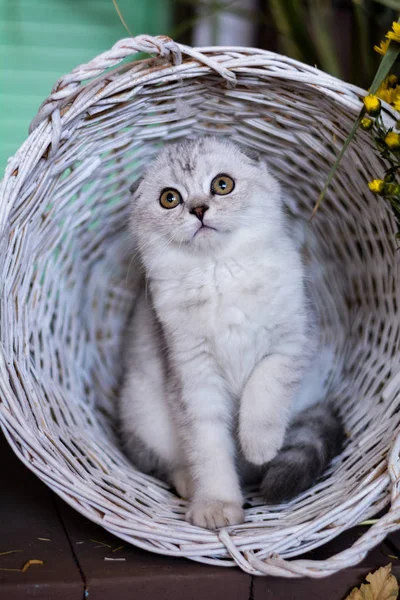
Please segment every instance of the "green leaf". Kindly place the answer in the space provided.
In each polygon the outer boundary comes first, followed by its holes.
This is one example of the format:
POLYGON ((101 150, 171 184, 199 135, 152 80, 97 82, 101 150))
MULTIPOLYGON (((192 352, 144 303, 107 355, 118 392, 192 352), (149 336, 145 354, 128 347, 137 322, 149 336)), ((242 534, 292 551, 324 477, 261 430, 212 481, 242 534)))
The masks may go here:
POLYGON ((333 22, 332 8, 330 0, 327 3, 326 0, 314 0, 313 6, 309 13, 312 31, 316 49, 322 70, 326 71, 336 77, 342 77, 340 64, 334 46, 332 37, 329 33, 329 23, 333 22))
POLYGON ((374 2, 378 3, 386 7, 391 8, 394 10, 400 11, 399 10, 399 0, 374 0, 374 2))
POLYGON ((310 36, 305 25, 306 21, 306 17, 305 8, 303 0, 269 0, 268 5, 278 30, 282 38, 285 53, 310 64, 315 64, 317 61, 317 56, 310 36))
MULTIPOLYGON (((375 94, 378 88, 390 71, 400 52, 400 44, 396 42, 391 41, 385 55, 383 56, 373 81, 371 85, 370 92, 371 94, 375 94)), ((399 17, 398 23, 400 23, 400 19, 399 17)))
MULTIPOLYGON (((363 107, 341 149, 328 175, 322 190, 320 193, 313 211, 311 218, 313 218, 317 211, 333 178, 346 150, 356 133, 361 120, 365 114, 365 108, 363 107)), ((386 53, 382 58, 381 62, 375 76, 370 89, 370 94, 375 94, 378 88, 390 71, 394 63, 400 52, 400 44, 396 42, 391 41, 389 45, 386 53)), ((400 17, 398 21, 400 24, 400 17)))
POLYGON ((353 0, 353 9, 354 13, 357 37, 356 44, 359 48, 358 58, 362 65, 364 73, 367 79, 372 78, 373 70, 373 62, 371 54, 370 29, 369 24, 371 17, 367 10, 366 0, 353 0))

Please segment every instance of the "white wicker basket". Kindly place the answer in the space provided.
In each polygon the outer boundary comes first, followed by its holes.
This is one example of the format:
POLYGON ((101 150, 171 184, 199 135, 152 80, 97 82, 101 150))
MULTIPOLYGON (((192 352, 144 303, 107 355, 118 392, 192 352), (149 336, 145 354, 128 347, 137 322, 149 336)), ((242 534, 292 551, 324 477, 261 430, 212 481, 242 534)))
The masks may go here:
MULTIPOLYGON (((308 217, 337 151, 358 112, 363 91, 298 62, 258 49, 225 47, 192 49, 162 37, 141 36, 120 41, 110 50, 60 79, 32 122, 31 135, 8 164, 2 186, 0 212, 1 307, 0 418, 5 435, 20 459, 72 507, 124 540, 151 551, 224 566, 238 565, 250 574, 323 577, 357 562, 400 523, 399 402, 400 389, 398 260, 395 251, 395 226, 389 207, 367 189, 366 181, 382 174, 382 165, 367 132, 360 132, 345 157, 323 205, 310 228, 310 256, 319 271, 314 289, 326 335, 335 345, 337 359, 345 365, 345 380, 332 382, 331 391, 341 404, 349 437, 348 445, 322 481, 291 503, 278 507, 262 506, 256 493, 249 493, 245 524, 213 532, 191 526, 183 520, 185 505, 164 484, 136 471, 119 450, 111 420, 120 371, 120 342, 132 301, 127 228, 129 185, 165 141, 210 133, 223 135, 266 152, 271 165, 290 192, 297 214, 308 217), (324 561, 290 560, 338 535, 342 531, 377 513, 388 504, 390 510, 349 549, 324 561), (139 50, 153 54, 156 58, 116 65, 139 50)), ((395 117, 385 108, 388 123, 395 117)))

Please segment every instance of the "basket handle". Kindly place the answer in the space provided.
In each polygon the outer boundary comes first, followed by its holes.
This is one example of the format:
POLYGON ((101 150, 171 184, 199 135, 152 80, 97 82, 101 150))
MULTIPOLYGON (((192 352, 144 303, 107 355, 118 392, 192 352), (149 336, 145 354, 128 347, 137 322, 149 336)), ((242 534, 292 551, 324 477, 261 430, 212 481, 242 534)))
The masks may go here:
POLYGON ((139 52, 155 55, 166 60, 174 66, 179 66, 182 62, 182 53, 209 67, 218 73, 226 80, 228 85, 233 86, 236 82, 236 77, 234 73, 221 65, 216 59, 212 59, 193 48, 175 42, 167 36, 160 36, 140 35, 132 38, 121 39, 109 50, 97 56, 89 62, 78 66, 69 74, 62 76, 53 87, 51 95, 42 103, 36 116, 32 121, 29 128, 30 133, 42 122, 76 93, 83 81, 97 77, 111 67, 115 66, 127 57, 139 52))

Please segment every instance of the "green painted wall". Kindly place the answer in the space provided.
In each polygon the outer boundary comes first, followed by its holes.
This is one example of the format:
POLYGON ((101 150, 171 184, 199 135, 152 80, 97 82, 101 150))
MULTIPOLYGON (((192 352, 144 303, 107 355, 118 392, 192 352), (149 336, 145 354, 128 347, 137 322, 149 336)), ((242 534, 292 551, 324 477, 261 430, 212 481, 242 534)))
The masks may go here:
MULTIPOLYGON (((8 157, 15 153, 27 136, 28 126, 42 101, 50 92, 52 86, 60 76, 71 71, 77 65, 87 61, 112 46, 118 39, 129 36, 119 20, 111 0, 0 0, 0 180, 8 157)), ((167 33, 171 26, 171 0, 118 0, 118 4, 133 35, 148 33, 154 35, 167 33)))

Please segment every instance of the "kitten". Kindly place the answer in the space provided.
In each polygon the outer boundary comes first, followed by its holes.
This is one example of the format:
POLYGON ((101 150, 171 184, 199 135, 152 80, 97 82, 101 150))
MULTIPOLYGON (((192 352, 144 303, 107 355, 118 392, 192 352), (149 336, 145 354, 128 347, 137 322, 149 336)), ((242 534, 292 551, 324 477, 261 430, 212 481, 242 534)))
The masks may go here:
POLYGON ((170 480, 180 495, 191 499, 186 519, 197 526, 212 528, 241 523, 244 519, 241 483, 260 477, 266 502, 278 502, 294 496, 312 484, 341 447, 342 422, 328 403, 306 408, 320 400, 322 368, 317 356, 317 332, 305 291, 305 271, 299 251, 286 226, 281 189, 263 161, 226 140, 206 137, 165 147, 140 180, 133 195, 131 228, 145 273, 132 320, 126 376, 120 404, 121 427, 126 448, 138 468, 170 480))

